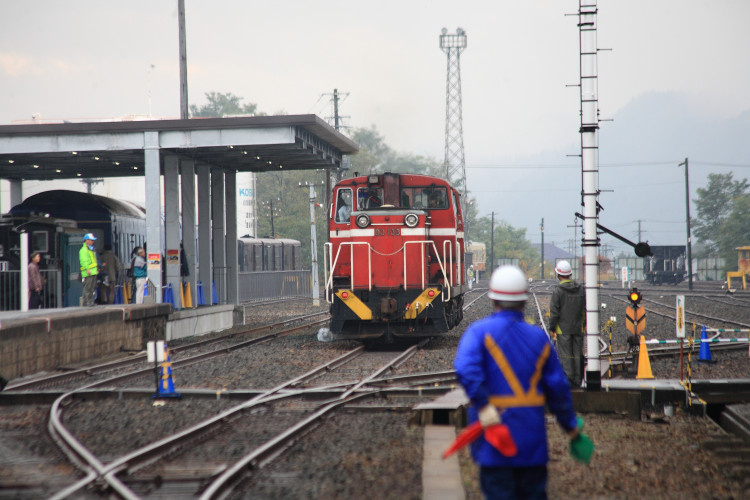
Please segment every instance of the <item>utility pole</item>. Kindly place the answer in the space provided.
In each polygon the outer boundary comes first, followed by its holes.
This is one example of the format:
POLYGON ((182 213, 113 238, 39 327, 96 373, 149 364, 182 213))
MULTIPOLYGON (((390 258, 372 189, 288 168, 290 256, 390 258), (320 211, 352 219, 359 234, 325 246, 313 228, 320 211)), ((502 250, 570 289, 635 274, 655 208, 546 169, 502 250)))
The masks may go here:
POLYGON ((275 212, 273 199, 271 199, 263 203, 265 206, 269 208, 270 212, 270 220, 271 238, 275 238, 275 231, 274 222, 275 212))
POLYGON ((541 233, 541 272, 540 279, 544 279, 545 275, 544 270, 544 218, 542 218, 541 221, 540 225, 541 233))
POLYGON ((585 381, 587 390, 599 391, 601 387, 601 365, 599 357, 599 330, 600 326, 599 301, 599 273, 598 250, 600 243, 597 231, 598 221, 598 133, 599 125, 597 55, 597 0, 579 0, 578 22, 580 51, 579 59, 580 67, 580 122, 582 174, 583 234, 585 290, 586 302, 586 348, 587 358, 585 381))
POLYGON ((188 106, 188 92, 187 69, 186 40, 185 17, 185 0, 178 0, 179 51, 180 90, 180 119, 189 119, 188 106))
MULTIPOLYGON (((577 231, 579 227, 581 227, 582 226, 578 223, 578 219, 576 216, 574 219, 574 223, 573 225, 569 225, 566 227, 570 228, 574 228, 574 238, 572 248, 572 252, 574 256, 574 258, 577 262, 578 257, 577 254, 577 231)), ((579 268, 578 267, 580 273, 580 266, 579 268)))
POLYGON ((315 205, 321 206, 316 201, 316 193, 314 188, 314 184, 306 182, 305 184, 300 183, 298 187, 309 187, 310 216, 311 238, 311 259, 312 289, 313 305, 318 306, 320 302, 320 291, 318 271, 318 262, 317 239, 315 216, 315 205))
POLYGON ((334 105, 334 126, 335 130, 339 131, 339 121, 338 104, 339 100, 338 91, 337 89, 334 89, 334 95, 333 99, 334 105))
MULTIPOLYGON (((331 169, 326 177, 325 186, 325 207, 330 206, 331 201, 330 197, 332 189, 332 185, 337 183, 343 178, 343 170, 349 170, 349 157, 342 158, 342 167, 335 169, 331 169)), ((333 116, 327 118, 329 125, 332 118, 333 120, 334 129, 339 132, 342 127, 341 122, 343 118, 351 118, 348 116, 341 116, 339 113, 339 102, 349 96, 349 93, 341 93, 335 88, 332 94, 323 94, 330 96, 333 104, 333 116)))
POLYGON ((678 167, 684 165, 685 167, 685 181, 686 203, 686 216, 687 238, 687 265, 689 280, 689 290, 693 290, 692 256, 691 247, 690 209, 689 206, 690 205, 689 192, 690 194, 689 185, 688 158, 685 158, 685 161, 679 164, 678 167))
POLYGON ((460 67, 460 55, 467 46, 467 39, 466 32, 460 28, 456 29, 456 34, 447 34, 447 28, 442 28, 440 38, 440 46, 447 56, 446 101, 445 146, 445 159, 444 157, 446 179, 462 192, 463 200, 467 200, 467 193, 464 150, 462 124, 462 101, 460 67))
POLYGON ((84 178, 80 180, 82 181, 81 182, 86 185, 86 189, 88 194, 92 194, 93 186, 104 182, 104 178, 84 178))
POLYGON ((643 241, 642 238, 642 236, 641 223, 645 221, 641 219, 639 219, 634 222, 637 222, 638 226, 638 240, 636 241, 643 241))
POLYGON ((490 270, 490 278, 495 265, 494 240, 494 218, 495 216, 494 211, 491 214, 491 248, 490 253, 491 257, 490 270))

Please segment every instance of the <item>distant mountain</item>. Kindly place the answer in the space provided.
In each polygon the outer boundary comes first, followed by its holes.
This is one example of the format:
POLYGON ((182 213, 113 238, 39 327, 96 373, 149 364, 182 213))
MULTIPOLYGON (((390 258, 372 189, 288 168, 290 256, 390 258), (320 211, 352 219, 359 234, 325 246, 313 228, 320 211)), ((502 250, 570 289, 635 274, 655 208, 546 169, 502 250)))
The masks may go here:
MULTIPOLYGON (((750 110, 739 110, 735 116, 722 117, 706 103, 678 93, 660 92, 646 94, 635 98, 615 114, 613 122, 602 122, 599 136, 600 202, 604 209, 600 214, 601 224, 634 241, 638 239, 639 221, 642 239, 658 245, 683 243, 686 239, 685 212, 685 170, 677 165, 689 157, 690 200, 696 199, 696 189, 706 185, 708 174, 734 172, 735 179, 750 178, 750 168, 725 166, 731 164, 750 165, 750 110)), ((507 160, 511 163, 534 165, 553 165, 548 168, 491 169, 471 172, 470 187, 474 188, 481 215, 491 211, 514 227, 527 228, 527 236, 533 242, 538 242, 540 219, 545 218, 545 236, 551 240, 560 241, 581 237, 580 226, 576 234, 574 213, 581 210, 581 181, 580 158, 566 156, 580 151, 580 144, 573 144, 565 151, 541 151, 527 158, 507 160)), ((607 235, 601 235, 602 242, 622 247, 622 243, 607 235)), ((691 217, 697 215, 691 200, 691 217)))
POLYGON ((705 103, 696 101, 683 94, 661 92, 642 95, 632 101, 615 114, 613 122, 603 122, 600 132, 600 163, 605 165, 609 163, 661 161, 689 158, 698 161, 708 161, 738 163, 750 163, 750 110, 745 110, 730 118, 720 118, 705 103))

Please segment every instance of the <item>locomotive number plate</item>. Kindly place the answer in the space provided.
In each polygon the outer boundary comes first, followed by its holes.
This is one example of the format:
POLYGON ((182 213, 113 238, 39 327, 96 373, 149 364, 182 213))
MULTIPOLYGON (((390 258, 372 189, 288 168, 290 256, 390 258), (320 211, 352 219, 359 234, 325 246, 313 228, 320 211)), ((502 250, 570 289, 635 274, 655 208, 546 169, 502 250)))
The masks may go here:
POLYGON ((401 229, 399 228, 391 228, 387 229, 383 228, 375 228, 374 231, 374 235, 377 236, 387 236, 385 235, 394 236, 398 236, 402 233, 400 233, 401 229))

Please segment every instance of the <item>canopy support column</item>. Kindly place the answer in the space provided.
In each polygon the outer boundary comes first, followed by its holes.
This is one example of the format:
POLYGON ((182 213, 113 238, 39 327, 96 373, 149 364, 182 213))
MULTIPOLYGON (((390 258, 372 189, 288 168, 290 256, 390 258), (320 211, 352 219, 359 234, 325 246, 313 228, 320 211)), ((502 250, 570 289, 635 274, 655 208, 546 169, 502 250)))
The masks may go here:
POLYGON ((226 258, 225 215, 225 203, 224 170, 214 166, 211 170, 211 212, 213 255, 213 277, 216 287, 219 304, 226 303, 226 258))
POLYGON ((167 286, 171 285, 174 304, 175 309, 182 309, 182 305, 180 293, 181 286, 180 263, 180 227, 179 204, 180 189, 179 182, 179 161, 177 156, 173 154, 166 154, 164 162, 165 226, 165 241, 166 245, 165 258, 167 286))
POLYGON ((203 283, 203 289, 206 300, 206 305, 211 304, 211 291, 213 270, 212 270, 211 247, 211 238, 210 169, 209 165, 200 163, 197 167, 198 183, 198 217, 199 221, 198 228, 199 281, 203 283))
MULTIPOLYGON (((196 208, 195 185, 195 162, 191 159, 186 159, 180 161, 181 179, 182 219, 182 248, 184 252, 185 264, 188 271, 188 276, 181 277, 190 286, 193 308, 196 304, 196 284, 197 280, 196 251, 196 208)), ((179 256, 182 260, 183 255, 179 256)))
POLYGON ((226 269, 226 295, 227 303, 238 305, 238 271, 237 218, 237 193, 236 171, 230 170, 225 173, 225 193, 226 201, 225 205, 226 213, 226 258, 227 262, 226 269))
POLYGON ((162 303, 162 267, 161 256, 163 252, 161 247, 162 241, 160 163, 159 132, 147 131, 144 135, 145 188, 146 192, 146 235, 148 270, 148 278, 156 289, 156 303, 162 303), (154 259, 148 258, 154 255, 154 259))

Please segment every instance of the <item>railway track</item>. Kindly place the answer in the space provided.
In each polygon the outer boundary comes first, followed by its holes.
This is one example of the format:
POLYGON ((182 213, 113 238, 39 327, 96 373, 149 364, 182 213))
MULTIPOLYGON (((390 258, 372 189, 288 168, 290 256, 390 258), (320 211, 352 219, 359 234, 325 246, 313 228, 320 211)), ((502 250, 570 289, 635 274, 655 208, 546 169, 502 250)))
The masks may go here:
MULTIPOLYGON (((173 354, 188 354, 195 351, 207 350, 180 360, 173 361, 173 366, 185 366, 228 354, 234 351, 297 332, 325 322, 328 317, 328 312, 321 312, 296 317, 270 324, 237 332, 228 333, 178 346, 169 347, 173 354), (249 335, 259 335, 243 342, 236 339, 249 335)), ((147 364, 145 352, 141 351, 127 358, 49 375, 25 381, 15 381, 4 388, 6 392, 38 390, 55 387, 98 376, 102 376, 115 371, 123 371, 119 376, 111 376, 99 382, 86 384, 86 388, 92 388, 110 384, 116 384, 152 373, 155 367, 147 364)))
MULTIPOLYGON (((64 498, 90 487, 95 483, 103 483, 120 498, 141 498, 130 486, 130 479, 134 477, 133 483, 142 489, 147 481, 137 475, 139 470, 150 465, 168 455, 173 455, 192 447, 191 443, 204 436, 212 434, 248 414, 252 414, 255 409, 295 398, 325 397, 325 401, 317 404, 303 419, 291 426, 277 432, 275 437, 256 447, 219 476, 206 488, 206 492, 222 491, 234 485, 240 471, 256 468, 277 453, 307 430, 318 420, 343 405, 393 389, 393 380, 397 381, 400 385, 425 383, 416 376, 391 378, 389 385, 382 375, 413 355, 422 345, 415 345, 401 352, 388 354, 390 359, 359 380, 338 383, 339 391, 331 393, 332 387, 295 388, 325 372, 332 372, 360 357, 368 355, 363 348, 359 347, 308 372, 285 382, 194 426, 141 448, 106 464, 92 453, 63 425, 62 412, 72 393, 62 396, 53 406, 50 412, 49 430, 73 462, 79 465, 85 474, 84 478, 57 494, 54 498, 64 498)), ((151 472, 150 477, 159 478, 161 492, 165 492, 164 475, 151 472)), ((175 488, 182 489, 185 485, 182 479, 175 488)), ((200 477, 201 485, 208 480, 200 477)), ((400 386, 399 391, 409 390, 400 386)), ((429 380, 436 380, 432 375, 429 380)))
MULTIPOLYGON (((55 401, 50 411, 49 432, 72 462, 78 465, 84 473, 84 477, 69 487, 59 492, 56 498, 64 498, 100 484, 120 498, 137 498, 145 491, 154 488, 155 482, 161 483, 159 490, 166 491, 163 486, 165 476, 174 478, 174 474, 152 471, 152 465, 166 456, 182 456, 183 450, 193 447, 190 443, 211 438, 222 428, 242 420, 241 416, 260 414, 272 406, 282 407, 295 399, 325 398, 325 404, 315 403, 313 408, 304 409, 309 416, 294 426, 274 431, 279 437, 268 445, 263 444, 246 456, 244 463, 253 468, 276 453, 321 418, 341 406, 351 407, 352 402, 379 394, 398 394, 416 397, 438 390, 448 390, 444 383, 456 383, 452 371, 427 374, 395 375, 389 372, 402 364, 423 345, 426 341, 399 353, 367 352, 360 346, 304 374, 287 381, 211 418, 171 436, 164 438, 119 457, 106 460, 94 455, 63 424, 63 411, 82 391, 93 391, 100 387, 109 387, 124 380, 149 374, 153 368, 145 368, 92 383, 64 394, 55 401)), ((310 326, 309 322, 305 326, 289 328, 215 350, 211 353, 202 353, 173 362, 173 367, 186 366, 310 326)), ((189 352, 193 349, 220 345, 221 337, 180 346, 180 351, 189 352)), ((185 464, 172 466, 183 471, 183 477, 175 479, 175 493, 188 482, 195 481, 184 477, 184 470, 191 470, 189 457, 185 464)), ((102 373, 121 368, 123 364, 117 363, 82 370, 76 377, 94 372, 102 373)), ((223 467, 216 467, 201 476, 198 487, 203 488, 223 467)), ((62 374, 45 381, 39 380, 25 388, 40 387, 51 382, 58 383, 68 374, 62 374)), ((476 290, 476 297, 464 306, 468 309, 486 294, 486 290, 476 290)), ((214 487, 222 490, 234 482, 224 471, 221 485, 214 487)), ((379 404, 368 404, 360 407, 373 411, 379 404)), ((298 322, 303 318, 295 318, 282 323, 298 322)), ((143 363, 142 359, 134 359, 130 363, 143 363)), ((240 470, 248 468, 238 462, 240 470)))

